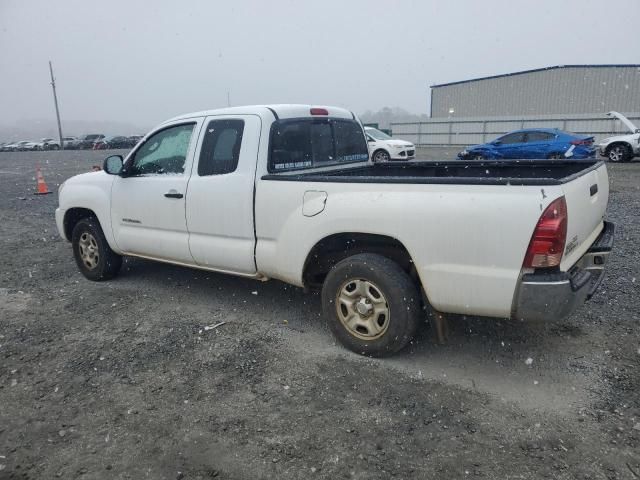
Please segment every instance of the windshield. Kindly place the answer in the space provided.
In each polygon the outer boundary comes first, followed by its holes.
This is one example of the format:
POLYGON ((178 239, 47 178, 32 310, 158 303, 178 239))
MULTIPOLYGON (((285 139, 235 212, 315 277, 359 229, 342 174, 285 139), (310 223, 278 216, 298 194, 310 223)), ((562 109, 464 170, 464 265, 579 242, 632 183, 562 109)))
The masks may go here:
POLYGON ((377 129, 373 128, 367 128, 366 127, 365 132, 372 137, 377 140, 390 140, 393 138, 392 137, 381 131, 377 129))

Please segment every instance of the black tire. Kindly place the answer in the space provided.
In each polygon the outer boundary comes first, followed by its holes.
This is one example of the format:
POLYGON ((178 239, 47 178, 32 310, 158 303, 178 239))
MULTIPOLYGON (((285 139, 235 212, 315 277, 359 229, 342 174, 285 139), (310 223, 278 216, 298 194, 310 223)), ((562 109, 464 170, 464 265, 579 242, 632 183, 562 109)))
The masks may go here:
POLYGON ((488 159, 482 154, 474 154, 472 158, 472 160, 478 161, 482 161, 488 159))
POLYGON ((606 155, 609 161, 614 162, 627 162, 631 160, 633 156, 632 149, 627 145, 623 143, 617 143, 612 145, 607 148, 606 155))
POLYGON ((382 149, 378 149, 373 153, 372 157, 372 161, 375 163, 387 162, 390 161, 390 155, 386 150, 382 149))
POLYGON ((49 147, 53 150, 59 150, 60 147, 58 145, 54 144, 49 147))
POLYGON ((346 347, 356 353, 374 357, 380 357, 393 354, 401 350, 414 337, 421 320, 421 298, 417 288, 409 276, 397 263, 381 255, 364 253, 351 256, 337 263, 328 274, 323 284, 322 299, 324 314, 330 328, 337 339, 346 347), (347 326, 343 319, 350 311, 357 322, 368 323, 374 322, 381 331, 376 336, 360 325, 353 329, 347 326), (357 303, 367 303, 372 296, 377 300, 379 309, 387 313, 378 313, 370 302, 371 310, 366 317, 358 313, 357 303), (350 307, 346 307, 344 300, 340 301, 343 292, 347 292, 357 281, 366 286, 366 296, 360 296, 356 287, 349 296, 350 307))
POLYGON ((114 278, 118 273, 122 264, 122 256, 117 254, 110 248, 98 221, 95 217, 89 217, 81 220, 75 225, 72 235, 72 246, 75 260, 78 267, 82 274, 88 279, 94 281, 102 281, 114 278), (86 253, 88 248, 92 252, 86 253), (90 255, 95 252, 94 256, 90 255))

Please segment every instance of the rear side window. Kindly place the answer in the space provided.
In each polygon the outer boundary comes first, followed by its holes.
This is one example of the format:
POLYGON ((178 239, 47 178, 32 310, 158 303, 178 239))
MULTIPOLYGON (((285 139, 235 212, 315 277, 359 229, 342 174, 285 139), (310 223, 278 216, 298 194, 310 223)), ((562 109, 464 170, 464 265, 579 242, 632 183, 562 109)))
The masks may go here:
POLYGON ((547 141, 552 139, 556 136, 552 134, 547 132, 539 132, 533 131, 527 133, 527 142, 530 142, 547 141))
POLYGON ((213 120, 207 125, 203 141, 198 164, 198 176, 206 176, 230 173, 236 170, 238 163, 244 127, 244 120, 230 119, 228 120, 213 120))
POLYGON ((357 122, 350 120, 326 119, 315 119, 293 119, 281 120, 274 123, 271 130, 270 144, 269 171, 273 172, 325 166, 365 161, 369 158, 368 149, 362 129, 357 122))

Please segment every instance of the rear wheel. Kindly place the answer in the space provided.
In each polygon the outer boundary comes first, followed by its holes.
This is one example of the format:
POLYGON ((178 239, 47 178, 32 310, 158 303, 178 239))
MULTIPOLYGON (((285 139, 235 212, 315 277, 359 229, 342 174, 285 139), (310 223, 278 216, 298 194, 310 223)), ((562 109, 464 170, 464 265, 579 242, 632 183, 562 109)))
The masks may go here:
POLYGON ((78 267, 83 275, 90 280, 95 281, 108 280, 116 276, 121 267, 122 261, 122 257, 114 252, 108 244, 97 219, 94 217, 89 217, 79 221, 73 229, 72 238, 72 244, 74 256, 78 267))
POLYGON ((622 144, 613 144, 607 151, 607 158, 612 162, 625 162, 630 161, 633 155, 631 150, 628 145, 622 144))
POLYGON ((481 154, 475 154, 472 156, 472 160, 483 161, 481 160, 486 160, 487 158, 485 155, 481 154))
POLYGON ((388 152, 384 150, 380 149, 380 150, 375 151, 372 157, 372 159, 374 163, 387 162, 390 160, 390 156, 388 152))
POLYGON ((347 258, 336 264, 326 277, 322 291, 323 309, 330 328, 338 340, 345 346, 356 353, 378 357, 392 354, 402 349, 414 336, 420 322, 420 296, 416 287, 406 272, 397 264, 388 258, 375 254, 359 254, 347 258))

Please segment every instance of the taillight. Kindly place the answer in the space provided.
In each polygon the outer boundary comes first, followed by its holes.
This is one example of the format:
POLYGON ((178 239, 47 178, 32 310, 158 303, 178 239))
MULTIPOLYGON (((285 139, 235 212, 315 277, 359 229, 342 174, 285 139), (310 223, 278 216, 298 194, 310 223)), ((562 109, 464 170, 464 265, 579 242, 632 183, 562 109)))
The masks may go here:
POLYGON ((329 113, 327 109, 323 108, 311 108, 310 110, 310 114, 313 115, 329 115, 329 113))
POLYGON ((568 216, 565 197, 560 197, 551 203, 543 213, 538 222, 534 231, 524 259, 523 267, 528 268, 542 268, 559 266, 562 258, 566 240, 568 216))
POLYGON ((589 138, 590 139, 574 140, 570 142, 573 145, 590 145, 593 143, 593 139, 589 138))

